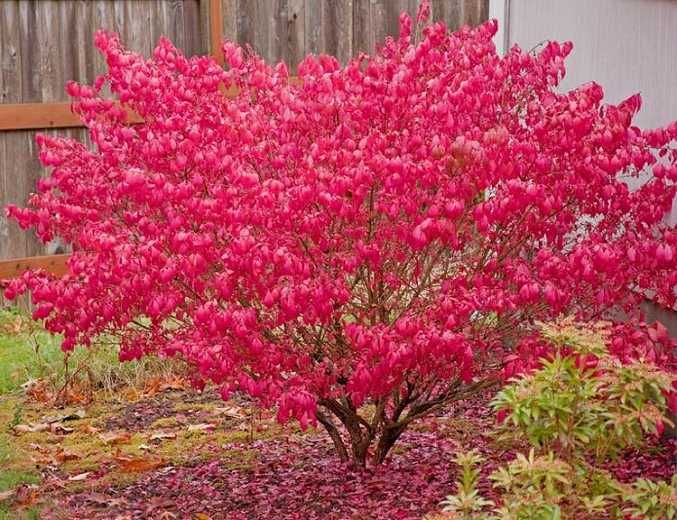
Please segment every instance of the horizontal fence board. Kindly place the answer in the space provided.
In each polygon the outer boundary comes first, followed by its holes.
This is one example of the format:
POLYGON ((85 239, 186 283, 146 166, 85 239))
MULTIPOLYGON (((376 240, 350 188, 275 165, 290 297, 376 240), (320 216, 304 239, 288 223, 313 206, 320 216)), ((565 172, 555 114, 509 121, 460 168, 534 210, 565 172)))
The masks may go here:
MULTIPOLYGON (((53 103, 32 103, 10 104, 0 104, 0 131, 55 128, 71 128, 84 126, 79 116, 71 111, 71 103, 63 102, 53 103)), ((128 111, 128 120, 132 123, 137 123, 143 120, 132 111, 128 111)))
POLYGON ((63 276, 68 272, 67 261, 70 255, 66 254, 50 255, 4 260, 0 261, 0 280, 5 279, 13 278, 30 269, 41 269, 59 276, 63 276))

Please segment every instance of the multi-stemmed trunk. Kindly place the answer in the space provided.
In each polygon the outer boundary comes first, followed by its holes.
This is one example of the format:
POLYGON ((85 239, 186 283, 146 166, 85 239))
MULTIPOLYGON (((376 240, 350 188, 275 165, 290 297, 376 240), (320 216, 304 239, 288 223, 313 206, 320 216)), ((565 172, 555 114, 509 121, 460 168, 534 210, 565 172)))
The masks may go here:
POLYGON ((396 392, 387 397, 378 399, 373 402, 375 408, 373 414, 364 414, 346 397, 335 399, 322 399, 318 401, 320 408, 317 413, 317 418, 332 439, 337 455, 342 462, 350 461, 355 465, 364 467, 368 464, 377 465, 384 462, 393 446, 411 423, 428 415, 437 409, 452 402, 467 398, 480 391, 493 385, 494 380, 486 379, 467 385, 455 381, 447 385, 444 390, 431 397, 429 393, 419 393, 413 384, 406 389, 408 398, 403 398, 396 392), (345 430, 345 438, 341 430, 345 430))

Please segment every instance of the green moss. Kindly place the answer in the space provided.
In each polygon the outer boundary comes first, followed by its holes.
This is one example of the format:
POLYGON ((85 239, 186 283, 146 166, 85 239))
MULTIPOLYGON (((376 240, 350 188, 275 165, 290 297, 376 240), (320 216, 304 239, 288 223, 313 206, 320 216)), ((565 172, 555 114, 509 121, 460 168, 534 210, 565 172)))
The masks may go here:
POLYGON ((169 417, 163 417, 158 419, 151 424, 150 429, 154 430, 174 427, 180 424, 173 415, 169 417))
MULTIPOLYGON (((39 484, 40 476, 31 462, 27 452, 22 448, 22 444, 17 442, 9 430, 13 426, 12 419, 16 412, 18 399, 5 397, 0 400, 0 423, 9 426, 0 431, 0 492, 11 490, 22 484, 39 484)), ((0 520, 17 518, 15 511, 10 511, 8 502, 0 502, 0 520)), ((30 518, 28 510, 25 517, 30 518)))
POLYGON ((224 451, 221 456, 227 468, 232 470, 247 469, 251 467, 258 456, 257 452, 255 450, 247 449, 230 449, 224 451))

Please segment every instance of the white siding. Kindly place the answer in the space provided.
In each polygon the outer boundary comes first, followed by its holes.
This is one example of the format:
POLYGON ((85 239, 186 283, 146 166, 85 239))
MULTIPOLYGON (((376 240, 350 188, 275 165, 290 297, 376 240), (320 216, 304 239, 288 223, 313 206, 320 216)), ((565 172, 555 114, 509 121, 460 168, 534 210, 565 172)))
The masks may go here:
MULTIPOLYGON (((677 0, 505 0, 505 8, 491 9, 496 14, 505 13, 502 20, 508 45, 518 44, 527 51, 545 40, 572 41, 575 46, 567 61, 567 73, 562 85, 562 89, 568 89, 593 80, 602 85, 608 102, 616 103, 638 92, 642 94, 642 108, 635 120, 640 127, 649 128, 665 125, 677 119, 677 0)), ((667 221, 674 225, 677 221, 677 200, 667 221)), ((503 4, 503 0, 492 0, 492 7, 503 4)))
MULTIPOLYGON (((569 89, 592 80, 604 87, 607 102, 616 103, 637 92, 641 93, 643 101, 641 110, 635 119, 639 127, 650 128, 665 125, 677 119, 677 0, 491 0, 489 13, 503 24, 502 34, 495 38, 497 48, 502 51, 516 43, 527 51, 545 40, 572 41, 575 46, 567 61, 567 73, 562 85, 562 89, 569 89)), ((671 336, 677 337, 677 313, 662 310, 647 300, 643 307, 649 322, 659 320, 667 326, 671 336)), ((677 199, 667 220, 673 225, 677 224, 677 199)))

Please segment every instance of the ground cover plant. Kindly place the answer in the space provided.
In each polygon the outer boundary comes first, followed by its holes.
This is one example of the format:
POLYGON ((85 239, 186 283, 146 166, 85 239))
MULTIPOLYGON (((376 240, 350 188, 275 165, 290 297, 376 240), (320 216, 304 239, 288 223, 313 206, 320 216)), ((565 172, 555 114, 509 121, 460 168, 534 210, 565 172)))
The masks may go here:
POLYGON ((215 383, 225 399, 234 391, 247 393, 265 406, 276 406, 280 421, 295 417, 303 428, 318 423, 328 431, 340 461, 381 464, 407 428, 444 405, 473 395, 504 377, 536 366, 548 349, 533 324, 565 313, 586 320, 625 313, 627 319, 613 328, 609 349, 624 362, 640 357, 667 366, 672 345, 663 328, 639 326, 635 308, 647 294, 664 307, 675 306, 677 233, 662 222, 675 197, 677 124, 654 130, 640 130, 631 122, 642 101, 636 95, 616 106, 603 104, 603 88, 593 83, 563 93, 556 91, 572 44, 549 43, 533 55, 516 47, 501 58, 492 43, 496 22, 449 34, 441 23, 423 26, 428 14, 425 2, 415 22, 403 14, 399 36, 372 56, 361 56, 343 67, 332 56, 308 57, 299 65, 300 82, 291 81, 285 65, 269 66, 249 50, 225 43, 226 70, 210 57, 186 58, 164 39, 149 60, 124 49, 117 35, 101 32, 95 38, 109 68, 92 86, 69 83, 73 106, 89 128, 94 150, 70 139, 39 136, 41 162, 51 170, 25 208, 9 207, 9 215, 47 241, 57 236, 74 246, 68 274, 58 280, 43 272, 30 272, 8 284, 4 295, 10 298, 29 290, 48 331, 64 335, 63 350, 94 344, 101 335, 119 338, 121 361, 150 355, 178 356, 193 367, 194 384, 215 383), (145 122, 131 126, 122 107, 98 96, 104 84, 145 122), (631 192, 626 178, 637 178, 641 187, 631 192), (223 93, 237 87, 235 98, 223 93))

